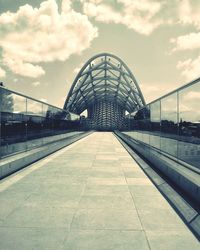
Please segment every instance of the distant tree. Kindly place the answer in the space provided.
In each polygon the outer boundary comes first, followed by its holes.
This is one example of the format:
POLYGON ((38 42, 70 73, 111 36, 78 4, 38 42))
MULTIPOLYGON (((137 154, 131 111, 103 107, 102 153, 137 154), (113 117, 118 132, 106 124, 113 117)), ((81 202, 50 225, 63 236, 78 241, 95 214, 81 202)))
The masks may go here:
POLYGON ((1 112, 13 112, 14 108, 14 103, 13 99, 12 94, 11 92, 5 89, 1 88, 0 89, 0 108, 1 112))

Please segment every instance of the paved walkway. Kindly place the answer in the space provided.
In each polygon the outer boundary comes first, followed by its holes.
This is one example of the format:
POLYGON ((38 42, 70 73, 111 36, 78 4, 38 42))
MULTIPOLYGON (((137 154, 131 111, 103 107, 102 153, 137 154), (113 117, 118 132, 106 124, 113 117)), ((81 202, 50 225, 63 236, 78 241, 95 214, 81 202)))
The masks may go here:
POLYGON ((28 250, 32 249, 39 250, 53 250, 57 249, 68 250, 171 250, 200 250, 200 244, 143 172, 118 141, 111 133, 93 133, 93 134, 61 150, 0 182, 0 250, 28 250))

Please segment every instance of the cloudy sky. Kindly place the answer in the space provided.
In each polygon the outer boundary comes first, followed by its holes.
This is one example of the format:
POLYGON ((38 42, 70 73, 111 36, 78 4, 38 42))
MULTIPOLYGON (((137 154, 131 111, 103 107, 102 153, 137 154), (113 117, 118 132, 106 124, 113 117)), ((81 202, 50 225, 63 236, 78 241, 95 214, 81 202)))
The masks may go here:
POLYGON ((164 94, 200 76, 200 0, 194 0, 20 0, 16 1, 10 0, 0 0, 0 81, 4 82, 6 87, 25 94, 48 102, 57 106, 62 107, 69 89, 78 71, 89 58, 98 53, 107 52, 117 55, 128 65, 138 81, 147 103, 164 94))

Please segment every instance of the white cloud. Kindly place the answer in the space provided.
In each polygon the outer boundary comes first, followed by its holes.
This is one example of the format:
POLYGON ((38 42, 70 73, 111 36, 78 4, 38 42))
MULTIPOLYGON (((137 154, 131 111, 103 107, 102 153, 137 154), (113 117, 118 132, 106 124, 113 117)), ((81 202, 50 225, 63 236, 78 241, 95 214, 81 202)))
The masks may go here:
POLYGON ((59 98, 59 100, 58 98, 54 104, 56 107, 63 108, 65 100, 66 100, 66 96, 63 96, 59 98))
POLYGON ((56 0, 47 0, 42 2, 39 8, 34 8, 27 4, 19 8, 16 13, 6 12, 0 15, 0 45, 3 51, 3 63, 11 70, 15 73, 21 75, 35 78, 45 74, 44 68, 37 64, 44 62, 49 62, 57 60, 64 61, 69 58, 71 54, 78 54, 90 46, 92 40, 98 35, 97 28, 92 25, 87 16, 74 11, 71 7, 69 0, 63 0, 61 13, 59 13, 56 0))
POLYGON ((6 74, 5 70, 0 67, 0 78, 4 78, 6 75, 6 74))
POLYGON ((153 101, 167 93, 172 90, 174 86, 167 84, 164 82, 161 84, 157 82, 144 82, 141 84, 139 84, 140 87, 145 99, 146 103, 152 102, 153 101))
POLYGON ((91 0, 82 0, 84 13, 90 17, 94 17, 98 21, 106 23, 111 23, 122 24, 135 31, 141 34, 148 35, 152 33, 162 22, 162 20, 158 18, 155 18, 156 15, 160 10, 162 6, 161 2, 150 0, 142 0, 144 1, 137 0, 131 1, 133 0, 117 0, 115 5, 119 7, 121 6, 120 10, 115 9, 114 7, 108 4, 108 1, 102 0, 97 1, 91 0))
POLYGON ((81 68, 80 67, 76 67, 74 70, 74 73, 77 74, 78 74, 81 68))
POLYGON ((196 32, 198 33, 192 33, 174 38, 173 38, 169 41, 175 45, 173 51, 184 50, 188 50, 199 49, 200 47, 200 32, 196 32))
POLYGON ((189 112, 190 111, 191 112, 192 111, 190 107, 188 107, 187 103, 180 102, 179 107, 180 113, 185 112, 189 112))
POLYGON ((26 63, 23 61, 21 61, 20 56, 17 60, 17 55, 13 55, 13 57, 8 53, 4 55, 4 64, 11 70, 15 73, 21 75, 28 77, 36 78, 45 74, 45 72, 41 66, 30 64, 32 63, 26 63))
POLYGON ((184 100, 187 101, 191 101, 192 100, 193 102, 195 98, 195 102, 196 101, 200 102, 200 92, 194 91, 190 91, 185 95, 184 96, 184 100))
POLYGON ((62 0, 62 5, 61 3, 62 6, 61 7, 62 11, 66 13, 70 11, 71 9, 71 5, 72 1, 70 0, 62 0))
POLYGON ((26 98, 19 95, 13 94, 12 95, 11 93, 10 98, 11 96, 14 102, 13 103, 13 109, 14 113, 26 113, 26 98))
MULTIPOLYGON (((170 41, 174 46, 174 47, 171 52, 178 51, 186 51, 190 50, 200 49, 200 14, 199 16, 200 10, 200 4, 199 0, 181 0, 178 6, 178 14, 179 22, 183 25, 190 25, 194 27, 197 31, 195 32, 180 36, 176 38, 172 38, 170 41)), ((190 81, 200 76, 200 56, 198 56, 194 59, 189 58, 186 60, 182 60, 178 61, 177 65, 177 69, 182 70, 181 74, 188 80, 190 81)))
POLYGON ((200 10, 200 4, 199 0, 183 0, 181 1, 180 1, 178 10, 179 14, 179 22, 185 25, 193 25, 197 28, 199 29, 200 27, 200 14, 199 16, 200 10))
POLYGON ((39 86, 40 84, 40 82, 38 81, 34 82, 31 84, 35 87, 39 86))
POLYGON ((41 115, 43 111, 42 107, 42 103, 36 101, 28 100, 27 103, 27 114, 41 115))
POLYGON ((190 81, 200 76, 200 57, 199 55, 196 59, 192 60, 191 58, 183 61, 179 61, 177 64, 177 68, 181 70, 182 70, 182 75, 186 77, 186 79, 190 81))
POLYGON ((200 118, 200 111, 197 106, 197 105, 200 101, 200 93, 198 89, 197 91, 197 87, 196 89, 194 84, 192 87, 190 88, 194 90, 188 91, 184 91, 180 96, 179 107, 180 117, 182 120, 186 120, 194 122, 199 121, 200 121, 199 116, 200 118), (194 89, 193 88, 194 85, 194 89))

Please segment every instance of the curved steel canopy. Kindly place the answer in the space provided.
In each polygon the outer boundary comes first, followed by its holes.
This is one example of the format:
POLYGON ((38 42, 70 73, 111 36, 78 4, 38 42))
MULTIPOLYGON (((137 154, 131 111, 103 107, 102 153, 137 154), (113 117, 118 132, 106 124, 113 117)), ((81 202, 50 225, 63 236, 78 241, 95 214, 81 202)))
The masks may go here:
POLYGON ((108 101, 117 102, 122 108, 130 113, 140 108, 145 105, 144 99, 138 84, 135 78, 129 69, 126 65, 121 59, 114 55, 107 53, 104 53, 96 55, 87 61, 78 74, 75 79, 70 90, 64 105, 64 109, 77 114, 81 114, 85 110, 92 105, 100 101, 108 101))

